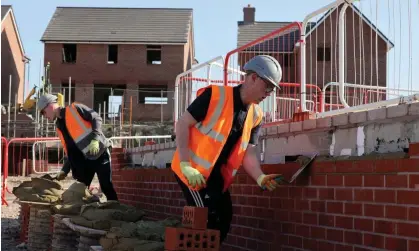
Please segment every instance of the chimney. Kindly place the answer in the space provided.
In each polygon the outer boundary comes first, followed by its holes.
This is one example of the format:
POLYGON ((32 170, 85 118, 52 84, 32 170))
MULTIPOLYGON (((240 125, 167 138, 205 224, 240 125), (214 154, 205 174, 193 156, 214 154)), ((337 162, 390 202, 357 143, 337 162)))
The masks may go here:
POLYGON ((248 4, 248 6, 243 8, 244 17, 243 21, 245 22, 243 23, 254 23, 255 21, 255 8, 248 4))

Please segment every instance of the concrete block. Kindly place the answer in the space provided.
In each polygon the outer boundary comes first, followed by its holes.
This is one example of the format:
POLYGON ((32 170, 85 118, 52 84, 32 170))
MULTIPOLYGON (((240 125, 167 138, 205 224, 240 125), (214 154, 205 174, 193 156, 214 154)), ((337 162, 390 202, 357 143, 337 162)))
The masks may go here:
POLYGON ((419 102, 415 102, 417 103, 413 103, 409 105, 408 111, 408 115, 412 116, 413 115, 419 115, 419 102))
POLYGON ((144 150, 146 151, 150 151, 152 149, 151 146, 152 145, 146 145, 148 146, 144 146, 144 150))
POLYGON ((367 121, 367 112, 365 111, 361 112, 357 112, 349 114, 349 122, 352 124, 362 123, 367 121))
POLYGON ((170 141, 170 148, 176 148, 176 142, 172 141, 171 143, 170 141))
POLYGON ((392 118, 406 116, 408 113, 408 105, 406 104, 400 104, 400 105, 388 107, 387 110, 387 118, 392 118))
POLYGON ((277 133, 279 134, 288 133, 290 132, 290 124, 288 123, 286 124, 284 124, 278 125, 277 129, 277 133))
POLYGON ((315 129, 316 127, 316 120, 314 119, 310 119, 312 120, 304 120, 303 123, 303 130, 308 130, 315 129))
POLYGON ((290 132, 297 132, 302 131, 302 123, 303 125, 302 121, 298 121, 300 122, 291 122, 290 125, 290 132))
POLYGON ((267 135, 276 135, 277 133, 277 126, 273 125, 274 126, 270 126, 266 128, 267 130, 267 135))
POLYGON ((386 119, 387 115, 387 108, 381 108, 379 109, 378 109, 367 111, 367 117, 368 121, 381 120, 386 119))
POLYGON ((319 128, 330 128, 332 125, 332 119, 331 117, 328 117, 324 118, 320 118, 315 120, 316 122, 316 127, 319 128))
POLYGON ((335 126, 340 126, 347 125, 349 121, 349 117, 348 114, 342 114, 334 116, 332 118, 332 125, 335 126))

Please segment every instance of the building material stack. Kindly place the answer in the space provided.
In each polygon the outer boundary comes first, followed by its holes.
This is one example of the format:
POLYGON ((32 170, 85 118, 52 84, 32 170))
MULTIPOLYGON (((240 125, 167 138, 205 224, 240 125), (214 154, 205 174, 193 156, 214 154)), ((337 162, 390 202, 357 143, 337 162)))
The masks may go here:
POLYGON ((68 216, 56 214, 52 216, 53 220, 52 240, 51 249, 53 251, 73 251, 77 249, 78 243, 78 235, 71 229, 65 225, 62 221, 63 218, 68 217, 68 216))
POLYGON ((190 251, 194 250, 213 251, 219 251, 220 239, 220 235, 218 230, 207 229, 208 208, 200 207, 193 207, 185 206, 183 212, 182 223, 183 227, 179 228, 169 227, 166 228, 165 237, 165 251, 190 251))

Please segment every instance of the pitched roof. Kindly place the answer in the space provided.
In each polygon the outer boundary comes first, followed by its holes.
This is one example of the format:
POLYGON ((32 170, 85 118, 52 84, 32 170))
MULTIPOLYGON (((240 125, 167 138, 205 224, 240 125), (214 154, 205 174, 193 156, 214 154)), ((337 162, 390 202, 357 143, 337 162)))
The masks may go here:
POLYGON ((188 33, 192 26, 192 9, 146 8, 108 8, 86 7, 57 7, 57 8, 46 29, 41 39, 44 42, 52 41, 79 42, 99 42, 154 43, 186 43, 188 40, 188 33))
MULTIPOLYGON (((242 21, 238 21, 238 42, 237 46, 240 47, 265 35, 279 29, 285 27, 293 22, 263 22, 245 23, 242 21)), ((298 28, 291 28, 285 35, 277 36, 272 39, 267 40, 254 46, 245 49, 251 51, 278 52, 288 52, 293 51, 295 44, 298 40, 300 35, 298 28)), ((309 23, 307 29, 309 29, 315 24, 309 23)))
POLYGON ((11 8, 11 5, 2 5, 1 8, 1 18, 2 22, 8 12, 11 8))
MULTIPOLYGON (((291 24, 291 22, 263 22, 245 23, 242 21, 238 21, 238 48, 246 44, 285 26, 291 24)), ((289 52, 293 50, 295 45, 298 40, 300 35, 298 30, 296 30, 280 37, 277 37, 264 41, 264 42, 251 47, 245 50, 253 51, 255 50, 269 52, 275 51, 276 52, 289 52)), ((388 44, 390 48, 395 45, 354 5, 350 5, 349 7, 353 7, 356 13, 360 15, 365 22, 375 31, 377 31, 378 35, 388 44)), ((327 12, 316 22, 308 22, 306 30, 306 37, 319 26, 331 13, 338 8, 333 8, 327 12)))
POLYGON ((23 56, 28 59, 29 58, 25 56, 25 53, 23 45, 19 31, 15 18, 12 6, 10 5, 2 5, 1 12, 2 17, 1 21, 3 22, 6 16, 10 13, 11 17, 15 30, 19 44, 19 47, 23 56))

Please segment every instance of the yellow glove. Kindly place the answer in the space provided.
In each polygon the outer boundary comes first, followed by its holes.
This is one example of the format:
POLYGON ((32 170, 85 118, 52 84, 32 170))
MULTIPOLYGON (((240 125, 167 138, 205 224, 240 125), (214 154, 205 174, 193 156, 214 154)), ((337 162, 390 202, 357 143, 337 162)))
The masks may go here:
POLYGON ((90 143, 88 147, 90 154, 94 155, 98 153, 99 151, 99 141, 98 141, 94 139, 90 142, 90 143))
POLYGON ((197 169, 193 168, 189 162, 182 162, 180 163, 181 171, 187 179, 189 183, 192 187, 195 187, 200 188, 205 185, 205 180, 203 176, 197 169))
POLYGON ((267 175, 263 174, 259 176, 257 180, 257 184, 263 189, 267 189, 270 191, 272 191, 278 187, 282 182, 279 181, 284 177, 280 174, 273 174, 267 175))
POLYGON ((57 173, 56 179, 60 181, 61 180, 65 179, 67 175, 64 171, 60 171, 58 175, 57 173))

